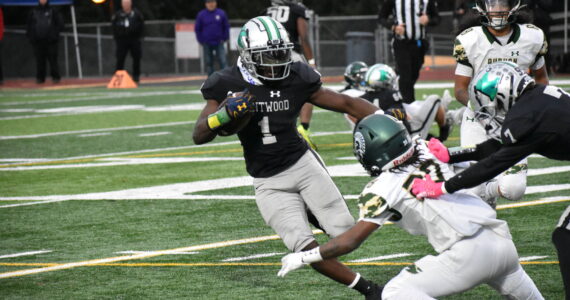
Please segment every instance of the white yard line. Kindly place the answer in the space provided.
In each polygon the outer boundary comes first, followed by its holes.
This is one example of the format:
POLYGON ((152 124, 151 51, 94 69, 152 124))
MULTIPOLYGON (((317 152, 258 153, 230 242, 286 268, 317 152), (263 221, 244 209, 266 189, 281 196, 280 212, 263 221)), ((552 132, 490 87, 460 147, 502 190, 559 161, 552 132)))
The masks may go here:
POLYGON ((10 167, 0 168, 0 171, 18 171, 62 169, 77 168, 109 167, 114 166, 140 165, 153 164, 161 164, 184 163, 198 162, 221 161, 243 161, 244 157, 169 157, 167 158, 108 158, 100 159, 95 162, 91 163, 65 164, 59 165, 48 165, 28 166, 10 167))
MULTIPOLYGON (((139 251, 127 250, 129 251, 124 251, 114 252, 117 254, 154 254, 158 252, 156 251, 139 251)), ((177 252, 171 252, 167 255, 188 255, 197 254, 200 252, 192 251, 193 252, 185 251, 179 251, 177 252)))
POLYGON ((161 127, 177 126, 194 124, 196 121, 186 121, 182 122, 177 122, 163 123, 143 125, 133 126, 115 127, 111 128, 91 129, 81 130, 67 131, 48 133, 27 135, 13 136, 0 136, 0 140, 25 139, 45 137, 62 135, 79 134, 119 131, 126 130, 143 129, 161 127))
POLYGON ((366 262, 383 260, 411 256, 415 254, 405 253, 400 253, 398 254, 387 255, 369 258, 359 259, 349 261, 349 262, 356 263, 366 262))
POLYGON ((74 102, 85 101, 93 101, 113 99, 127 98, 140 97, 157 96, 168 95, 182 95, 195 94, 191 91, 157 91, 153 92, 126 92, 118 93, 114 92, 110 94, 106 95, 101 95, 90 97, 73 98, 63 99, 37 100, 39 101, 17 101, 0 103, 0 105, 8 106, 13 105, 41 104, 58 103, 74 102))
POLYGON ((9 258, 19 257, 24 256, 28 256, 52 252, 52 250, 41 250, 37 251, 33 251, 17 253, 4 255, 0 255, 0 259, 9 258))
POLYGON ((144 133, 137 135, 140 137, 151 137, 158 136, 169 135, 173 133, 171 132, 154 132, 152 133, 144 133))
POLYGON ((531 261, 538 260, 546 258, 548 258, 548 256, 529 256, 527 257, 521 257, 520 256, 519 261, 531 261))
POLYGON ((99 132, 101 133, 97 133, 81 134, 77 136, 79 137, 92 137, 103 136, 107 136, 113 134, 110 132, 99 132))
POLYGON ((260 258, 272 257, 274 256, 287 254, 285 253, 267 253, 263 254, 259 254, 243 257, 228 258, 221 261, 226 262, 231 262, 242 261, 260 258))

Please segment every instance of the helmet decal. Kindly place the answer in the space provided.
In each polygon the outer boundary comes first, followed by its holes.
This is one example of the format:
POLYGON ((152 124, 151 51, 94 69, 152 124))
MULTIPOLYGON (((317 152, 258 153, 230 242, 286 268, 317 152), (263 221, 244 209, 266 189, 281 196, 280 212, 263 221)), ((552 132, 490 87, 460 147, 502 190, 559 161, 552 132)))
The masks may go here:
POLYGON ((356 132, 354 135, 354 154, 359 162, 363 162, 364 152, 365 154, 366 143, 364 137, 361 132, 356 132))
POLYGON ((485 73, 482 79, 478 81, 477 80, 476 87, 475 85, 476 90, 486 95, 490 98, 490 101, 494 101, 495 98, 497 94, 497 88, 499 81, 500 78, 496 77, 492 79, 489 78, 489 73, 485 73))

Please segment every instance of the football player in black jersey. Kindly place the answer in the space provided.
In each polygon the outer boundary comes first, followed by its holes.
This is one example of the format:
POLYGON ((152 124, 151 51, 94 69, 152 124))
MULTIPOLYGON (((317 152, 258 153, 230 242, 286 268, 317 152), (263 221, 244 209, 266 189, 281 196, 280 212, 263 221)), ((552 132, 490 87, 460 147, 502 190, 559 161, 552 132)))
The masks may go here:
MULTIPOLYGON (((220 129, 246 116, 250 119, 243 129, 237 133, 243 148, 247 171, 254 179, 256 203, 265 222, 275 230, 290 251, 297 252, 317 247, 308 219, 308 212, 312 213, 324 231, 331 237, 338 236, 354 225, 354 221, 340 192, 332 180, 318 154, 312 150, 296 130, 296 120, 304 103, 311 103, 330 110, 348 113, 359 119, 378 111, 377 107, 362 99, 350 97, 322 87, 319 73, 308 65, 290 60, 292 45, 283 26, 269 16, 252 18, 242 28, 237 43, 240 54, 236 66, 219 71, 210 76, 203 85, 201 91, 207 102, 195 125, 193 139, 196 144, 207 143, 215 138, 220 129)), ((366 295, 368 299, 380 299, 381 287, 365 279, 336 260, 327 260, 311 265, 315 270, 366 295)))
MULTIPOLYGON (((423 180, 414 180, 412 191, 419 198, 436 198, 440 195, 475 186, 491 179, 531 154, 537 153, 554 160, 570 160, 570 94, 560 88, 550 85, 538 84, 520 68, 511 63, 503 62, 489 65, 478 73, 470 85, 470 100, 475 112, 475 116, 492 138, 472 148, 448 149, 435 139, 431 140, 429 144, 430 151, 441 161, 453 163, 470 160, 479 161, 459 174, 446 181, 434 182, 429 179, 423 180)), ((570 227, 561 220, 563 226, 556 229, 553 240, 559 252, 560 264, 566 289, 566 299, 570 298, 570 255, 568 250, 570 243, 570 227)))
MULTIPOLYGON (((293 61, 300 61, 310 64, 313 68, 316 67, 312 49, 309 40, 309 26, 307 21, 309 20, 309 10, 304 6, 300 0, 271 0, 271 6, 266 9, 266 14, 281 23, 289 34, 290 40, 294 45, 292 53, 292 57, 293 61)), ((309 128, 312 116, 313 106, 311 103, 306 103, 303 107, 300 113, 300 124, 297 129, 313 149, 317 150, 317 145, 311 140, 309 128)))

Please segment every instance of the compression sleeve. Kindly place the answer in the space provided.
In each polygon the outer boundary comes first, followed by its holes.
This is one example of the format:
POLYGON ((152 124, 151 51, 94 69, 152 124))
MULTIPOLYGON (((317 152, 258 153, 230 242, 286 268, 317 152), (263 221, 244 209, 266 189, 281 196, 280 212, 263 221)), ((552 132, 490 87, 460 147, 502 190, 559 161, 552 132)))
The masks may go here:
POLYGON ((455 163, 474 160, 478 161, 489 156, 497 151, 501 148, 501 144, 498 140, 490 139, 473 147, 465 147, 467 148, 459 147, 454 147, 448 149, 450 157, 449 163, 455 163))
POLYGON ((491 155, 486 157, 464 171, 446 181, 445 184, 445 189, 448 193, 452 193, 462 189, 474 187, 495 177, 535 151, 538 145, 537 143, 533 142, 531 143, 519 143, 512 145, 504 145, 497 151, 491 155))

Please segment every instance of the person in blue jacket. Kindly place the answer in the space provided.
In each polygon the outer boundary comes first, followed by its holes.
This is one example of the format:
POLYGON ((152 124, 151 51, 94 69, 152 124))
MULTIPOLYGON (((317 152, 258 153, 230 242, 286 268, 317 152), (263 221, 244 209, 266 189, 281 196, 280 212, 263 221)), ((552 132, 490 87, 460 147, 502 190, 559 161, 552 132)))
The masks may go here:
POLYGON ((217 0, 205 0, 205 9, 202 9, 198 14, 196 19, 195 28, 196 35, 199 43, 203 46, 208 75, 211 75, 214 71, 214 57, 218 62, 220 69, 224 69, 227 65, 224 44, 229 38, 229 22, 225 11, 217 7, 217 0))

